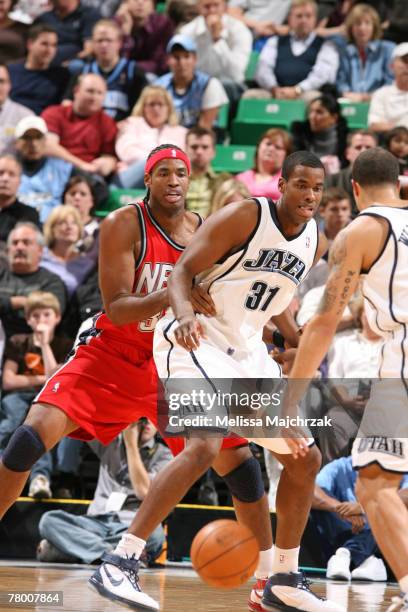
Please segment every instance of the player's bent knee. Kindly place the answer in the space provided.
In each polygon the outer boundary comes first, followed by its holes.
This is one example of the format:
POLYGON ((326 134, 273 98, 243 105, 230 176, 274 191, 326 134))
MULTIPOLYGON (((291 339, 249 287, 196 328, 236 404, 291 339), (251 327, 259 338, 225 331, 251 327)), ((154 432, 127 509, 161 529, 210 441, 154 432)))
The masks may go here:
POLYGON ((321 467, 322 457, 318 447, 314 444, 309 450, 305 457, 299 458, 295 460, 295 464, 297 464, 302 467, 303 474, 315 477, 319 471, 321 467))
POLYGON ((203 469, 208 469, 211 465, 221 449, 222 439, 214 438, 190 438, 185 449, 184 453, 188 455, 191 462, 197 464, 203 469))
POLYGON ((227 485, 230 492, 236 499, 243 502, 252 503, 260 500, 264 496, 265 492, 261 469, 258 461, 253 457, 247 459, 237 467, 223 477, 224 480, 227 485))
POLYGON ((2 462, 7 469, 17 472, 24 472, 30 470, 40 457, 45 453, 46 449, 43 442, 35 429, 28 425, 20 425, 15 431, 11 437, 2 456, 2 462))

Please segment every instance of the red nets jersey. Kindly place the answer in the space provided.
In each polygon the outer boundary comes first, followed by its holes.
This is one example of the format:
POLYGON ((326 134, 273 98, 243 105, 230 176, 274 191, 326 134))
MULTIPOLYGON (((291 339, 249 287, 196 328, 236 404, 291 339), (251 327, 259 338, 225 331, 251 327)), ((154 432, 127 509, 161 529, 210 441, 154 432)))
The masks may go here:
MULTIPOLYGON (((133 205, 139 221, 141 236, 141 249, 139 257, 135 264, 135 271, 133 287, 133 294, 143 296, 167 287, 167 279, 184 248, 173 241, 155 220, 148 206, 143 202, 139 202, 133 205)), ((163 316, 164 311, 144 321, 118 326, 114 325, 104 312, 96 320, 96 329, 104 331, 104 336, 108 336, 125 343, 131 344, 152 353, 153 334, 156 323, 163 316)))

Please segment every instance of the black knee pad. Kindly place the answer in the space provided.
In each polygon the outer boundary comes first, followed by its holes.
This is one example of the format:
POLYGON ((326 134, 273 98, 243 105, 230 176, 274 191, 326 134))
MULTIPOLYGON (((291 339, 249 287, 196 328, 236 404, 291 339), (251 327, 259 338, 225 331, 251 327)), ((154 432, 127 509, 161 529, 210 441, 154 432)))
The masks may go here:
POLYGON ((265 492, 260 465, 254 456, 246 460, 239 466, 223 477, 232 495, 240 501, 250 503, 255 502, 261 499, 265 492))
POLYGON ((15 431, 11 437, 2 456, 2 461, 5 467, 12 471, 23 472, 30 470, 39 458, 45 453, 46 449, 38 433, 30 425, 21 425, 15 431))

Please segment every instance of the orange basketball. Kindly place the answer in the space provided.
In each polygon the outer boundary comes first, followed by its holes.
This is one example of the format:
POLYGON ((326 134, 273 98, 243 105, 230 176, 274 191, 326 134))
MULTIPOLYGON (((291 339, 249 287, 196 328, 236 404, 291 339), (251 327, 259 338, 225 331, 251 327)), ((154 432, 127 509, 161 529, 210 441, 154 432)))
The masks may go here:
POLYGON ((192 543, 190 554, 193 566, 203 581, 214 587, 228 589, 237 587, 245 583, 253 574, 258 564, 259 552, 259 547, 254 535, 247 527, 232 520, 217 520, 206 525, 197 533, 192 543))

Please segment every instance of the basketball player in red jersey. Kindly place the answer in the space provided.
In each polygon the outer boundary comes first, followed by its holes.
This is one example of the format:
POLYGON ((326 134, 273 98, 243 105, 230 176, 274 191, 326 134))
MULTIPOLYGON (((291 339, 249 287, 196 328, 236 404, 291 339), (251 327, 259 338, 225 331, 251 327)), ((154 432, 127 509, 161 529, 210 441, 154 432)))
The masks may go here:
MULTIPOLYGON (((156 373, 152 358, 152 338, 155 322, 167 306, 166 280, 184 247, 190 240, 201 220, 193 213, 185 211, 185 197, 187 192, 190 163, 185 153, 168 144, 153 151, 147 161, 145 178, 149 193, 143 202, 123 208, 110 214, 101 226, 100 261, 100 283, 106 312, 95 316, 90 327, 82 332, 68 362, 53 375, 37 397, 23 425, 15 431, 3 455, 0 465, 0 519, 21 492, 31 468, 37 459, 66 435, 85 440, 96 438, 107 444, 131 423, 145 415, 156 423, 156 373)), ((227 481, 244 479, 250 484, 242 496, 233 498, 238 519, 249 526, 257 536, 262 551, 258 577, 266 579, 270 566, 272 539, 267 501, 263 488, 259 465, 252 456, 244 440, 236 437, 224 440, 223 449, 213 466, 227 481)), ((197 288, 195 292, 195 308, 209 315, 213 314, 212 302, 205 292, 197 288)), ((156 604, 146 593, 141 593, 141 604, 156 610, 156 604)), ((181 439, 168 440, 172 450, 176 452, 182 449, 181 439)), ((131 545, 133 536, 126 534, 123 546, 131 545)))

